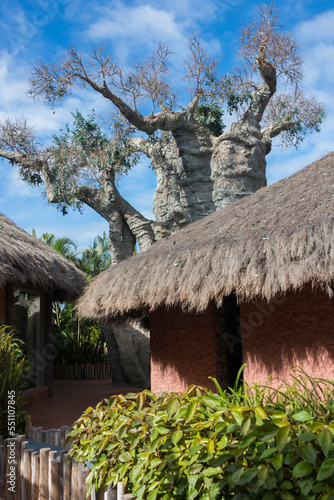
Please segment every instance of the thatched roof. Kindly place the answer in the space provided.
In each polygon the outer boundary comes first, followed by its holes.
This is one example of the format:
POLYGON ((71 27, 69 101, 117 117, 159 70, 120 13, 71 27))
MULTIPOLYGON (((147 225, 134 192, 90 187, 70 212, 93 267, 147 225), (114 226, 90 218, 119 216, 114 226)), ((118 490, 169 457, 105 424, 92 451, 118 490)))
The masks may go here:
POLYGON ((243 300, 247 301, 257 297, 270 299, 276 294, 299 289, 309 282, 314 286, 320 286, 330 292, 334 277, 334 152, 288 178, 280 181, 232 204, 198 222, 191 224, 179 232, 153 245, 150 249, 123 262, 102 273, 89 287, 79 302, 79 311, 82 316, 94 318, 112 318, 143 315, 161 306, 181 305, 184 309, 203 311, 211 300, 221 303, 224 296, 235 293, 243 300))
POLYGON ((60 300, 77 298, 85 285, 86 281, 84 274, 80 271, 69 261, 60 254, 43 242, 30 235, 25 231, 17 226, 5 216, 0 213, 0 288, 7 284, 35 289, 52 293, 54 299, 60 300))

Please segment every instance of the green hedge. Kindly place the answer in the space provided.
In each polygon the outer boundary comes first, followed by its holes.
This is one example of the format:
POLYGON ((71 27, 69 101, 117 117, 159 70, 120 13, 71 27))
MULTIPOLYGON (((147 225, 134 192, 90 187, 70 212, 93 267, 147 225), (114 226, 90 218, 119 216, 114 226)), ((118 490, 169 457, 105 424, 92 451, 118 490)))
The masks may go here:
POLYGON ((148 500, 163 499, 248 499, 334 499, 334 450, 333 445, 334 421, 329 422, 319 421, 304 410, 288 416, 285 412, 256 406, 226 405, 227 398, 204 389, 193 386, 185 393, 156 396, 148 390, 138 394, 119 395, 100 403, 94 408, 88 408, 75 425, 71 435, 72 444, 70 455, 80 462, 92 462, 92 470, 88 478, 89 486, 97 488, 122 481, 135 498, 148 500))

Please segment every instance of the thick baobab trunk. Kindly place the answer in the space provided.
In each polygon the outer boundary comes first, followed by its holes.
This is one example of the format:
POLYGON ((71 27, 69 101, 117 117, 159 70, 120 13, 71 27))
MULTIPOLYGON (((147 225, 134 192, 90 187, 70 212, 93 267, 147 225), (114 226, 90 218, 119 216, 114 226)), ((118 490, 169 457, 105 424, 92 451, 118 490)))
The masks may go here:
MULTIPOLYGON (((189 223, 205 217, 215 210, 212 198, 213 183, 210 178, 211 171, 210 162, 213 149, 213 138, 205 128, 195 126, 193 130, 178 130, 174 133, 169 142, 163 149, 163 165, 154 165, 157 177, 157 185, 153 202, 153 211, 156 222, 164 223, 170 233, 177 231, 189 223)), ((160 234, 156 231, 158 240, 160 234)))
POLYGON ((217 139, 214 152, 211 159, 211 177, 213 184, 212 200, 216 210, 221 208, 238 199, 251 194, 266 185, 266 155, 270 150, 270 142, 264 141, 259 124, 255 119, 244 119, 232 124, 231 128, 217 139))
POLYGON ((136 388, 148 388, 150 385, 150 345, 149 332, 139 325, 132 325, 128 323, 119 324, 109 323, 101 323, 101 329, 107 344, 109 360, 111 365, 113 383, 116 385, 129 385, 136 388))
MULTIPOLYGON (((258 189, 266 185, 266 161, 265 156, 270 152, 270 141, 263 138, 258 121, 253 118, 244 118, 233 124, 230 129, 219 137, 214 137, 201 127, 187 131, 183 130, 175 132, 168 146, 164 151, 164 164, 155 168, 157 176, 157 186, 154 197, 153 210, 157 222, 164 223, 170 233, 177 231, 189 223, 203 218, 211 213, 240 198, 253 193, 258 189)), ((158 240, 160 235, 156 230, 158 240)))

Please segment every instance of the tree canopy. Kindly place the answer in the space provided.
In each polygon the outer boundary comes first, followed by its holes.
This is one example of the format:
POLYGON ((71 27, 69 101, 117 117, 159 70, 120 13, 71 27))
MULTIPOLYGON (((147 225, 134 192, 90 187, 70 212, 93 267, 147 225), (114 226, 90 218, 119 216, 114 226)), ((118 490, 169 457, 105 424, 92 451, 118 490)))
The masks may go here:
POLYGON ((291 34, 284 31, 279 23, 277 14, 272 5, 259 9, 257 19, 243 28, 241 32, 238 65, 227 74, 220 75, 218 61, 209 57, 196 37, 190 39, 186 73, 188 102, 184 107, 178 97, 178 89, 171 84, 170 50, 163 44, 146 60, 127 69, 118 64, 104 48, 93 48, 90 53, 81 55, 76 49, 70 49, 64 58, 53 64, 41 62, 32 67, 29 92, 32 97, 41 98, 53 106, 77 87, 83 86, 102 95, 111 106, 113 115, 106 131, 93 113, 85 119, 79 111, 74 112, 74 127, 67 127, 53 138, 53 145, 40 147, 32 130, 25 120, 6 121, 0 125, 0 155, 18 165, 23 179, 33 184, 44 184, 49 201, 58 205, 65 214, 70 206, 80 209, 86 203, 108 221, 111 256, 113 264, 132 255, 136 240, 142 251, 159 239, 240 197, 251 193, 266 184, 266 155, 270 152, 272 139, 277 138, 284 146, 297 146, 309 134, 319 130, 325 114, 325 107, 314 98, 304 95, 302 85, 302 63, 297 45, 291 34), (157 187, 153 203, 154 221, 148 220, 120 195, 117 185, 118 176, 129 172, 138 161, 140 152, 149 157, 157 177, 157 187), (236 120, 227 131, 222 122, 223 113, 235 113, 236 120))

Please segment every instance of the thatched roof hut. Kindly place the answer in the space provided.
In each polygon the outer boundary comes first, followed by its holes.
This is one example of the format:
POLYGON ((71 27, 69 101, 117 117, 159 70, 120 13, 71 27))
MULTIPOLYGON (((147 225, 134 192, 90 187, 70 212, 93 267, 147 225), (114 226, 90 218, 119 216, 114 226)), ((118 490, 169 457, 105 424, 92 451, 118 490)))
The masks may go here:
POLYGON ((12 326, 17 330, 17 334, 24 343, 24 351, 32 366, 27 377, 27 390, 26 401, 31 403, 52 395, 52 361, 54 342, 52 335, 52 300, 58 300, 63 301, 76 299, 82 291, 86 283, 86 276, 80 271, 67 259, 43 242, 30 235, 0 213, 0 320, 4 323, 12 326))
POLYGON ((85 275, 80 271, 67 259, 43 242, 30 235, 25 231, 17 226, 4 215, 0 214, 0 289, 6 285, 10 285, 20 287, 24 286, 36 290, 41 290, 45 292, 50 293, 55 300, 74 299, 79 295, 86 283, 85 275))
POLYGON ((230 205, 200 221, 192 224, 146 251, 110 268, 93 281, 79 301, 79 311, 82 316, 101 319, 144 316, 160 307, 180 306, 183 310, 201 312, 213 301, 219 306, 226 295, 236 294, 241 301, 250 301, 255 298, 269 300, 276 295, 298 290, 307 284, 324 289, 331 295, 334 278, 334 152, 326 156, 288 178, 280 181, 230 205))

